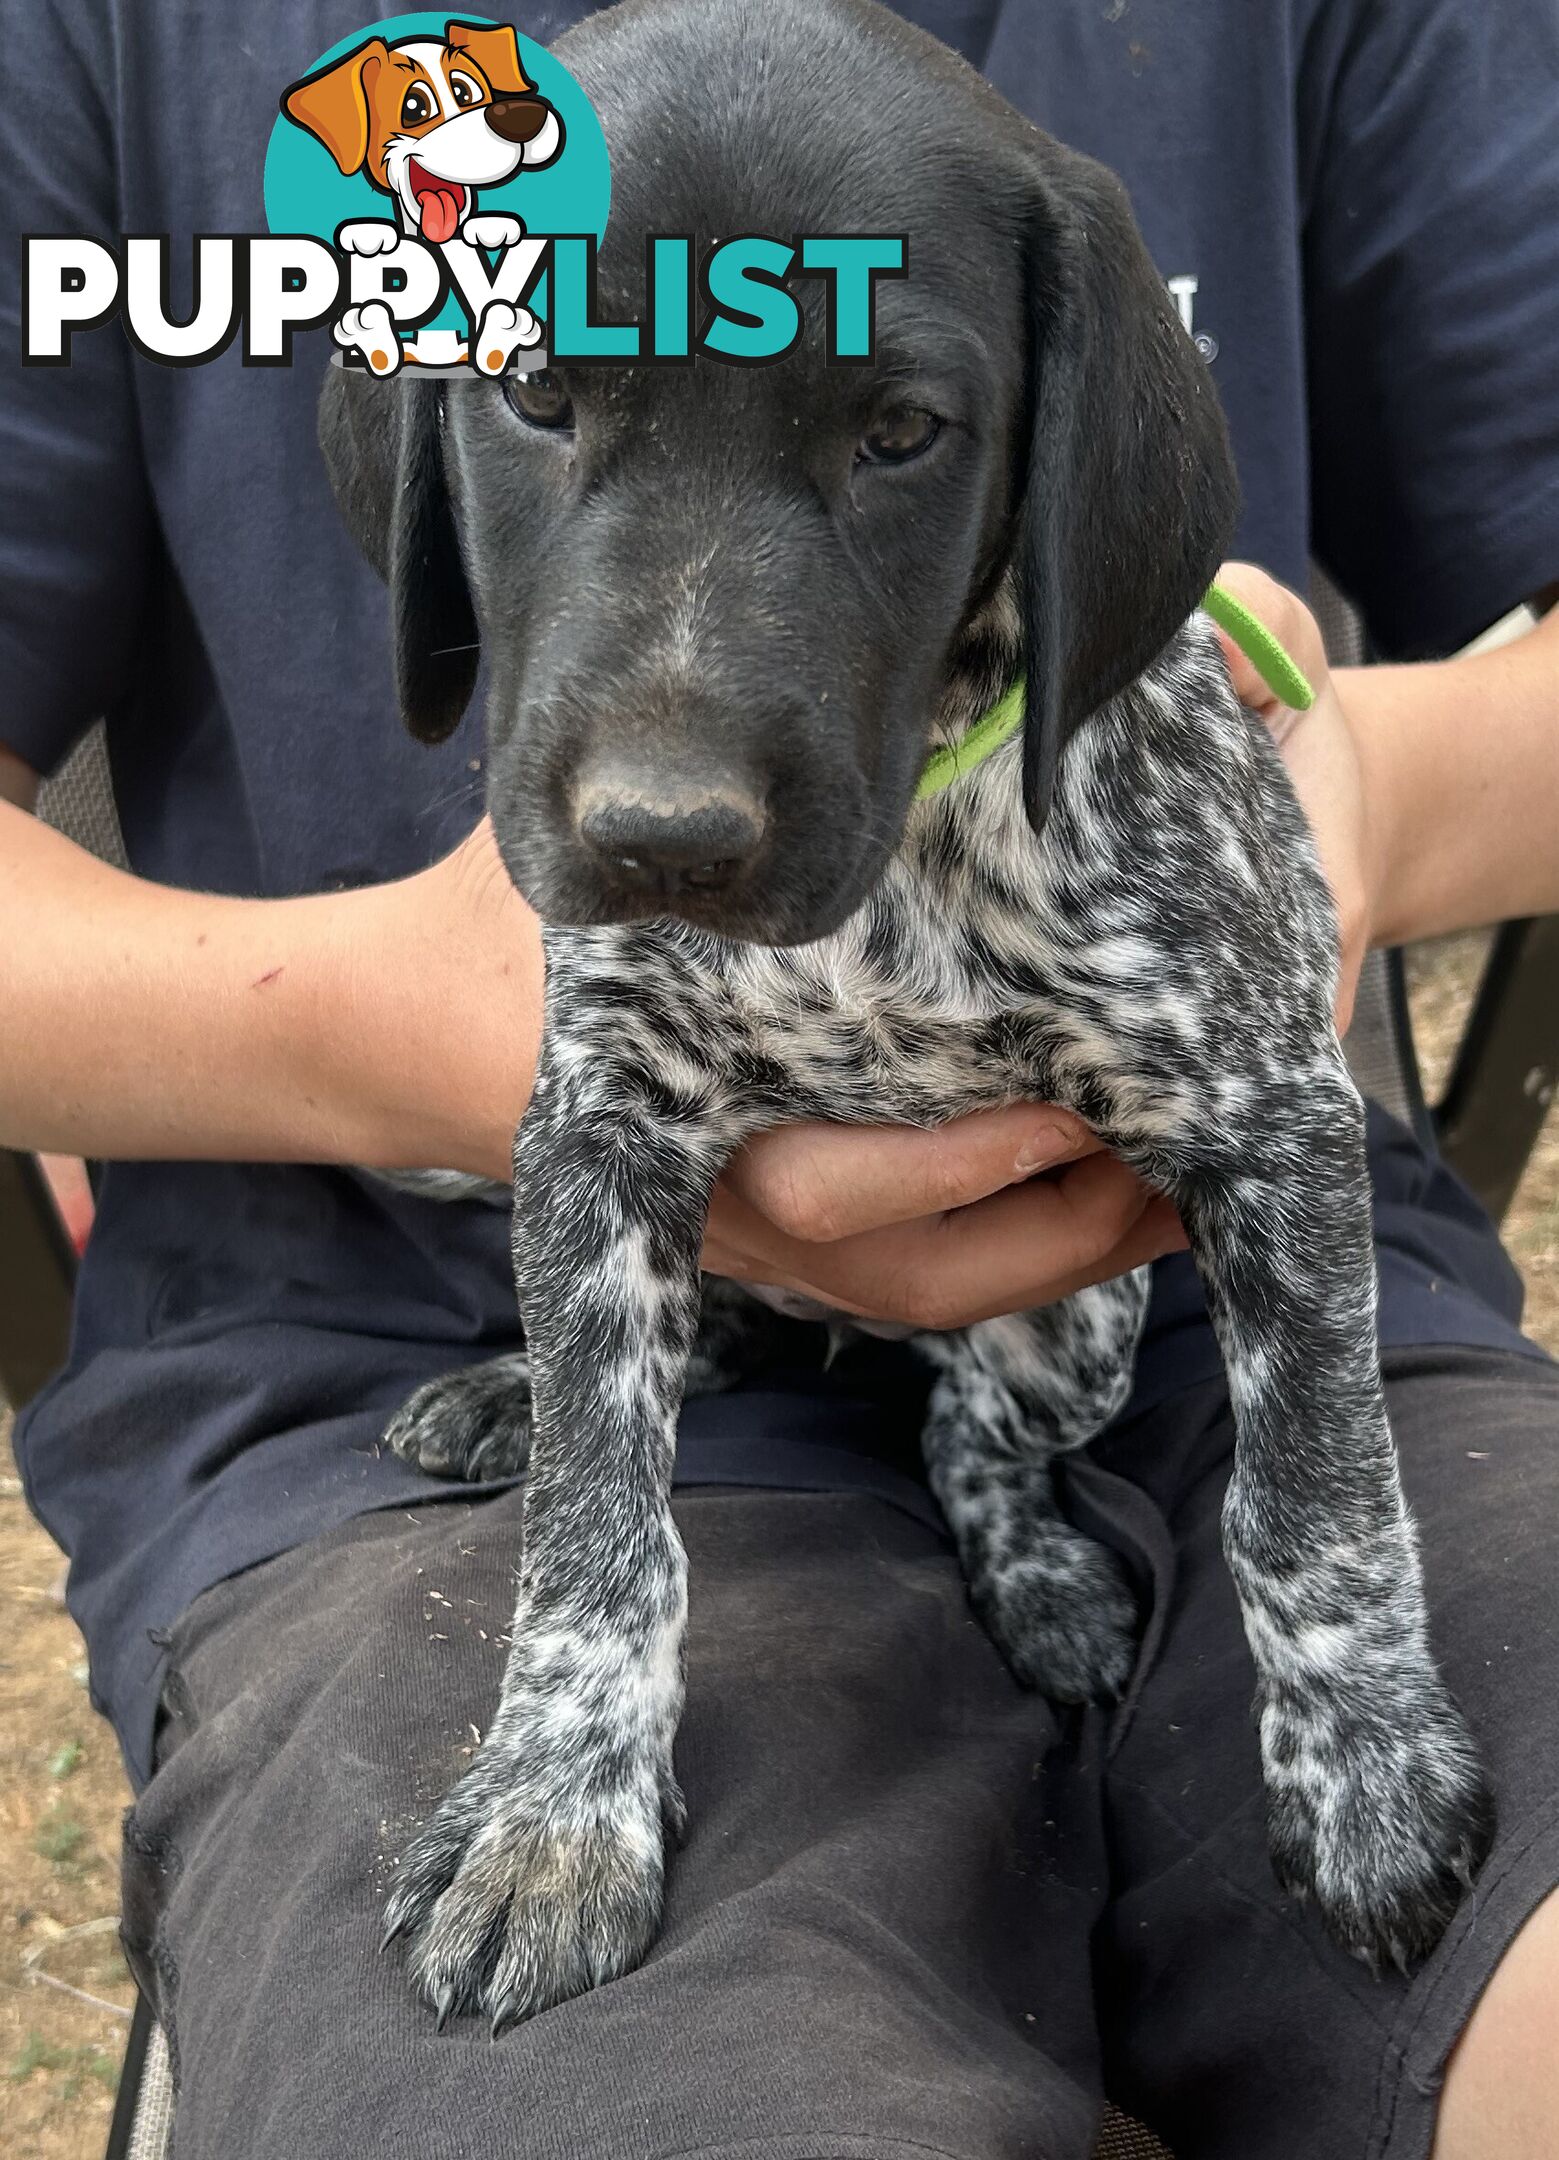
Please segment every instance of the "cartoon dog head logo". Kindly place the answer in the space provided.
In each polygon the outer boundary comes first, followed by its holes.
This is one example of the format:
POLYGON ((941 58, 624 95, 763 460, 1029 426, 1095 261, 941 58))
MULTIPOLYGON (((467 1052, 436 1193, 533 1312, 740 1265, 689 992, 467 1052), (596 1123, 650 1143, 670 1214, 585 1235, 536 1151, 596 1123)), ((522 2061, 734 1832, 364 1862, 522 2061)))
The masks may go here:
POLYGON ((553 163, 564 149, 563 121, 524 74, 514 28, 450 20, 443 39, 415 36, 390 45, 378 36, 287 89, 281 110, 323 144, 343 174, 359 173, 395 202, 401 226, 437 247, 457 237, 476 208, 476 190, 553 163))

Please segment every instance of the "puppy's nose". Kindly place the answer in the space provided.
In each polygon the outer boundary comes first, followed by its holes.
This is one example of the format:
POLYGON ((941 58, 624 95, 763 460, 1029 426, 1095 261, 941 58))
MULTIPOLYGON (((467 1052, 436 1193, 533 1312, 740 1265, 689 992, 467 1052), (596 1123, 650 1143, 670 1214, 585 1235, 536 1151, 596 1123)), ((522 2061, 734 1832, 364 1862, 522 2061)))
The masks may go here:
POLYGON ((760 804, 736 792, 710 792, 684 797, 656 798, 602 781, 584 788, 577 803, 578 833, 620 880, 646 890, 720 890, 735 882, 762 844, 765 820, 760 804))
POLYGON ((505 141, 518 145, 529 142, 542 131, 549 115, 549 107, 540 97, 523 95, 491 101, 486 116, 489 127, 505 141))

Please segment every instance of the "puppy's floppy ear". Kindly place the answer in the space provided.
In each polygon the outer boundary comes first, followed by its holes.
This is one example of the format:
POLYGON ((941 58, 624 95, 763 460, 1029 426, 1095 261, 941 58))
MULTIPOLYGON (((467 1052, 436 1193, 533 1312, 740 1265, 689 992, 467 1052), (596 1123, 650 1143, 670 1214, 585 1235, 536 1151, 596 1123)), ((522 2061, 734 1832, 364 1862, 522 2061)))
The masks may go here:
POLYGON ((1027 267, 1031 442, 1016 561, 1027 681, 1024 782, 1028 818, 1037 830, 1048 813, 1059 750, 1078 724, 1141 673, 1200 602, 1226 551, 1239 503, 1233 461, 1214 387, 1134 224, 1125 189, 1105 168, 1041 136, 1031 199, 1027 267))
POLYGON ((379 69, 389 54, 383 39, 374 38, 325 69, 290 86, 280 98, 283 113, 322 142, 344 175, 360 172, 366 160, 370 141, 369 97, 379 69))
POLYGON ((465 53, 477 63, 496 97, 511 96, 531 92, 535 86, 527 79, 520 61, 515 30, 510 25, 484 26, 452 20, 446 24, 446 41, 451 48, 465 53))
POLYGON ((336 498, 353 537, 390 589, 396 687, 403 717, 412 734, 429 743, 444 740, 457 726, 472 695, 478 668, 478 632, 444 471, 442 385, 404 374, 382 382, 362 372, 331 365, 321 400, 318 433, 336 498))

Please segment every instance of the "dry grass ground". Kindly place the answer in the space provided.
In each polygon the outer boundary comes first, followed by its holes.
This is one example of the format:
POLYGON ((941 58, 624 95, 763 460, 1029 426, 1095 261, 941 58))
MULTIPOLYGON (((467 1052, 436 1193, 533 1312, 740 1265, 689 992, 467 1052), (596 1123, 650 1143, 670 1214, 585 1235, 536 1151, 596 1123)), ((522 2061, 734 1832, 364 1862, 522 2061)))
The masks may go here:
POLYGON ((88 1704, 81 1640, 58 1601, 59 1554, 26 1513, 17 1478, 7 1473, 0 1485, 0 1881, 0 2148, 12 2160, 101 2160, 133 1991, 116 1942, 118 1824, 127 1796, 114 1738, 88 1704))
MULTIPOLYGON (((1523 1274, 1527 1293, 1524 1323, 1526 1332, 1559 1356, 1559 1113, 1549 1115, 1503 1228, 1506 1245, 1523 1274)), ((1415 948, 1410 957, 1409 978, 1415 1040, 1429 1100, 1437 1099, 1461 1033, 1462 1023, 1482 968, 1488 940, 1475 935, 1448 938, 1415 948)))
MULTIPOLYGON (((14 1476, 0 1485, 0 1617, 5 1639, 0 1664, 0 1964, 0 2152, 9 2160, 101 2160, 123 2035, 132 1993, 113 1935, 118 1820, 127 1797, 112 1737, 87 1703, 81 1641, 57 1600, 60 1557, 26 1512, 14 1476)), ((1507 1225, 1508 1242, 1528 1278, 1530 1331, 1559 1353, 1559 1119, 1552 1119, 1507 1225)), ((1480 941, 1460 938, 1426 949, 1415 959, 1413 993, 1419 1040, 1431 1082, 1444 1068, 1481 961, 1480 941)))

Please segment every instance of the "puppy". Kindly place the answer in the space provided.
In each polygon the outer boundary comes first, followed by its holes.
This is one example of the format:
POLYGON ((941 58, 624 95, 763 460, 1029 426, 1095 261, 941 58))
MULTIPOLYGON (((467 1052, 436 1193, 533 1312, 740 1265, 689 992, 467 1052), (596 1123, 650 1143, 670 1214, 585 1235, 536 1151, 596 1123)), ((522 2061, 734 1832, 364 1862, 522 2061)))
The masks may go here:
MULTIPOLYGON (((812 295, 803 342, 775 367, 596 368, 452 385, 331 375, 321 437, 346 519, 391 585, 400 701, 416 733, 445 735, 471 696, 479 640, 488 665, 489 801, 505 863, 548 927, 545 1045, 515 1156, 514 1253, 528 1355, 423 1390, 395 1426, 396 1445, 430 1469, 481 1474, 530 1460, 519 1603, 502 1696, 477 1757, 405 1855, 387 1914, 432 2005, 505 2023, 632 1968, 651 1943, 662 1898, 663 1829, 683 1812, 671 1758, 682 1695, 685 1568, 668 1501, 683 1385, 720 1385, 741 1363, 737 1292, 700 1302, 699 1243, 713 1179, 748 1134, 798 1118, 925 1125, 1016 1098, 1063 1102, 1179 1204, 1225 1357, 1237 1436, 1224 1536, 1250 1643, 1274 1863, 1351 1951, 1407 1964, 1435 1942, 1491 1836, 1491 1805, 1470 1737, 1431 1660, 1421 1576, 1380 1389, 1362 1111, 1333 1032, 1336 925, 1305 823, 1265 729, 1237 703, 1200 601, 1231 534, 1236 488, 1217 401, 1109 174, 1033 128, 941 46, 866 0, 640 0, 590 20, 558 47, 602 115, 618 181, 600 276, 608 313, 638 313, 647 233, 894 231, 909 235, 909 276, 880 289, 873 363, 828 367, 812 295), (922 771, 1021 684, 1022 732, 928 795, 922 771)), ((1020 1676, 1065 1700, 1117 1691, 1133 1657, 1133 1603, 1117 1562, 1057 1512, 1051 1464, 1098 1433, 1126 1397, 1148 1286, 1137 1274, 1040 1311, 914 1340, 935 1372, 924 1449, 982 1617, 1020 1676)))

